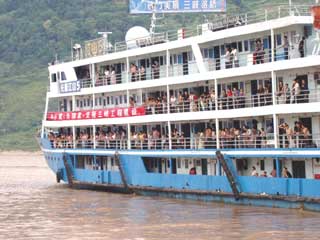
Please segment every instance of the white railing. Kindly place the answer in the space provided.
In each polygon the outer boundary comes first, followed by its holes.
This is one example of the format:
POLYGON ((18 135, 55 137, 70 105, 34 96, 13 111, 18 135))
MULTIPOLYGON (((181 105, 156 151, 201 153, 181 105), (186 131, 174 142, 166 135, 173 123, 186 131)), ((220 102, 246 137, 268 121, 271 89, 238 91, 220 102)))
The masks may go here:
MULTIPOLYGON (((150 150, 156 149, 160 150, 163 149, 169 149, 171 144, 171 149, 215 149, 218 147, 217 142, 215 137, 194 137, 190 138, 179 136, 168 138, 167 137, 153 138, 135 136, 131 136, 131 149, 150 150)), ((240 133, 236 134, 229 134, 219 137, 219 149, 243 149, 252 148, 256 149, 273 148, 275 147, 275 141, 272 134, 265 135, 240 133)), ((75 145, 72 140, 58 139, 51 140, 52 146, 54 148, 68 148, 89 149, 97 148, 98 149, 128 149, 128 139, 124 138, 122 139, 116 139, 96 140, 95 142, 92 140, 76 140, 75 145)), ((279 148, 296 148, 300 149, 305 148, 320 148, 320 134, 295 134, 291 135, 281 134, 277 139, 279 148)))
POLYGON ((298 94, 294 94, 292 91, 284 92, 277 92, 276 95, 277 104, 295 104, 306 103, 319 102, 320 100, 320 91, 316 89, 307 90, 301 89, 299 93, 298 94))
MULTIPOLYGON (((257 23, 285 17, 290 16, 311 16, 310 5, 293 5, 291 8, 287 5, 282 5, 278 6, 275 6, 270 9, 266 9, 263 11, 250 12, 234 16, 219 17, 219 19, 209 21, 209 31, 217 31, 225 29, 232 28, 249 24, 257 23)), ((117 42, 114 44, 114 48, 107 48, 103 54, 115 52, 125 51, 129 49, 135 48, 139 48, 148 46, 191 37, 196 36, 203 34, 199 27, 199 26, 191 28, 184 28, 181 34, 176 30, 169 31, 165 32, 157 33, 152 36, 134 39, 128 42, 124 41, 117 42)), ((85 58, 84 54, 80 55, 80 59, 85 58)))
POLYGON ((284 134, 280 135, 279 134, 278 145, 279 143, 279 148, 318 148, 320 147, 320 134, 295 134, 291 135, 284 134))

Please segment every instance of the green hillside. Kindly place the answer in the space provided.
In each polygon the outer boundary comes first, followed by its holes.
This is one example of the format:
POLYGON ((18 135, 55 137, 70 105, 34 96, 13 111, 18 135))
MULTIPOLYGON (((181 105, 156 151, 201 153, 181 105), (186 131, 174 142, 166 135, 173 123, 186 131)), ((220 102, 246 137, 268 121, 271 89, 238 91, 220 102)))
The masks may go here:
MULTIPOLYGON (((45 95, 48 82, 47 71, 47 63, 52 61, 57 53, 58 59, 64 59, 69 56, 71 42, 79 42, 98 37, 97 31, 112 31, 111 41, 122 41, 126 32, 130 27, 137 25, 148 27, 150 23, 150 15, 128 15, 128 4, 126 0, 32 0, 25 1, 19 0, 0 0, 0 124, 0 150, 20 149, 25 150, 36 150, 37 146, 34 136, 40 126, 45 103, 45 95)), ((195 25, 203 22, 203 14, 175 14, 166 16, 164 26, 168 29, 176 29, 182 26, 186 27, 195 25)), ((237 12, 241 7, 241 11, 256 9, 261 9, 261 4, 272 4, 280 2, 275 0, 271 1, 241 0, 240 8, 234 4, 238 0, 228 0, 228 11, 237 12)), ((206 14, 210 17, 214 14, 206 14)))

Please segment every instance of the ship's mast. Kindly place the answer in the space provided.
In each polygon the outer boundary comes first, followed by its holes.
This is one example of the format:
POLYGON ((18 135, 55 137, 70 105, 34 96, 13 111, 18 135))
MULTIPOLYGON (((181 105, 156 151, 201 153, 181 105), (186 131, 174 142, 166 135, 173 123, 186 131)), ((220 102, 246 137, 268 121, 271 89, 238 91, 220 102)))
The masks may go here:
POLYGON ((156 15, 157 9, 158 4, 159 4, 158 0, 154 0, 156 1, 152 4, 152 14, 150 27, 149 31, 152 37, 155 33, 156 23, 157 19, 156 15))

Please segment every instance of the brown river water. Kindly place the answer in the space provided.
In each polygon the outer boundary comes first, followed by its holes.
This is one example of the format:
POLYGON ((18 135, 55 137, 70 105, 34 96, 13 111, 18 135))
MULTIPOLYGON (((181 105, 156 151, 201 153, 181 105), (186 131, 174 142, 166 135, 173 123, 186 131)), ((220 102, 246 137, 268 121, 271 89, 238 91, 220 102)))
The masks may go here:
POLYGON ((49 169, 40 153, 17 153, 0 153, 0 240, 5 239, 125 239, 129 240, 158 239, 252 239, 320 239, 320 213, 316 213, 294 210, 228 205, 216 203, 206 203, 202 202, 116 194, 101 192, 69 189, 66 185, 55 183, 55 177, 49 169))

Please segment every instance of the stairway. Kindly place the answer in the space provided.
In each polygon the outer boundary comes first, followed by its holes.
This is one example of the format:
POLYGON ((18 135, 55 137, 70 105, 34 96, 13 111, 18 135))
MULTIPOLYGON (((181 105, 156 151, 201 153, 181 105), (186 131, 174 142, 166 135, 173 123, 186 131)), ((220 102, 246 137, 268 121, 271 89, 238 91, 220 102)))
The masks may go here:
POLYGON ((233 174, 230 168, 231 167, 227 165, 231 164, 227 162, 224 158, 224 157, 220 151, 216 151, 216 156, 218 161, 219 160, 224 171, 226 175, 233 193, 236 201, 240 199, 240 193, 237 185, 236 178, 235 174, 233 174))
POLYGON ((66 154, 63 155, 63 159, 64 167, 65 167, 68 181, 68 184, 71 188, 73 185, 73 177, 71 168, 67 160, 67 158, 66 154))

